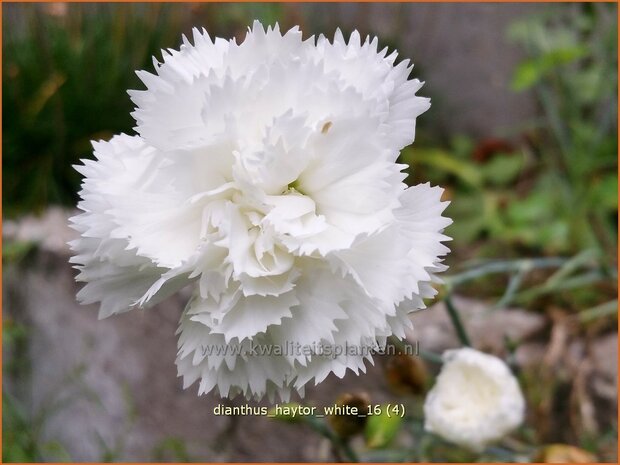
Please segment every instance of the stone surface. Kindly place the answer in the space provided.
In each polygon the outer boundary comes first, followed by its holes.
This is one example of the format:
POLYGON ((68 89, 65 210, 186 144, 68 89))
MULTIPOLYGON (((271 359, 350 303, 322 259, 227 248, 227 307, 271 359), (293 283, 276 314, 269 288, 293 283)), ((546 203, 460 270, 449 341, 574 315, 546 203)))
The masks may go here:
MULTIPOLYGON (((520 309, 496 309, 484 302, 463 297, 455 296, 452 301, 461 316, 466 330, 475 348, 497 354, 503 354, 505 350, 504 340, 506 336, 513 341, 524 341, 532 337, 546 326, 546 321, 543 316, 520 309)), ((420 340, 420 348, 439 353, 447 349, 458 347, 459 341, 444 303, 440 302, 426 309, 412 314, 411 318, 415 329, 407 336, 411 341, 420 340)))
POLYGON ((340 27, 346 30, 358 29, 363 33, 377 34, 382 40, 399 40, 399 56, 411 59, 415 65, 414 74, 426 83, 419 94, 431 97, 432 107, 419 122, 427 127, 437 128, 446 134, 464 133, 478 137, 488 137, 492 135, 515 135, 515 128, 521 128, 527 120, 536 115, 535 99, 531 93, 517 94, 508 88, 515 68, 524 57, 522 50, 507 40, 506 29, 511 23, 526 16, 558 7, 553 5, 540 5, 512 3, 498 4, 442 4, 424 3, 414 4, 400 3, 388 4, 374 3, 370 4, 344 3, 328 7, 333 11, 327 16, 322 5, 307 5, 306 10, 321 26, 321 33, 340 27))
POLYGON ((597 394, 601 397, 611 401, 617 404, 618 362, 618 337, 617 333, 613 333, 595 341, 591 348, 595 374, 593 381, 593 387, 597 394))
POLYGON ((46 251, 58 253, 62 255, 68 254, 67 243, 76 237, 77 233, 73 230, 67 227, 68 218, 78 213, 78 210, 67 210, 60 207, 51 207, 39 215, 32 214, 22 217, 18 220, 7 219, 3 221, 2 230, 3 237, 12 241, 31 242, 36 243, 39 248, 46 251))

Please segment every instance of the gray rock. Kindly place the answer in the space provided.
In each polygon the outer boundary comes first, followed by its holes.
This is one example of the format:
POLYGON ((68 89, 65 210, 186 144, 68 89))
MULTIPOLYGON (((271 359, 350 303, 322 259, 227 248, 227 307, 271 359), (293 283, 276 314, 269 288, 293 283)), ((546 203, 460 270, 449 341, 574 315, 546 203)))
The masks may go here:
POLYGON ((591 355, 593 360, 594 372, 593 387, 597 395, 612 402, 617 403, 618 361, 618 337, 617 333, 612 333, 593 342, 591 349, 591 355))
MULTIPOLYGON (((505 350, 505 338, 515 341, 524 341, 532 337, 546 326, 546 320, 542 315, 517 308, 501 309, 495 309, 490 305, 480 301, 457 296, 453 296, 453 303, 459 313, 470 338, 476 348, 498 354, 503 354, 505 350)), ((439 302, 424 310, 413 313, 411 317, 415 329, 407 336, 412 341, 420 341, 420 349, 440 353, 447 349, 459 347, 460 345, 456 332, 443 302, 439 302)))

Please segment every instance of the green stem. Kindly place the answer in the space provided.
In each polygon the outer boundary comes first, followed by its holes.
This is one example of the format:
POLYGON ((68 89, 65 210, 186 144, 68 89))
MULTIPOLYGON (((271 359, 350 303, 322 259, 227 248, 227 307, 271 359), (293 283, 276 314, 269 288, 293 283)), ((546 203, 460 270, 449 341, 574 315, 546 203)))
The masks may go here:
POLYGON ((458 337, 462 344, 465 346, 471 347, 471 342, 467 334, 464 326, 461 320, 457 310, 454 306, 450 295, 447 295, 444 300, 446 307, 452 323, 456 331, 458 337))
POLYGON ((494 306, 495 309, 505 308, 511 303, 514 296, 520 287, 524 277, 527 273, 529 269, 523 268, 514 274, 513 274, 510 279, 507 287, 503 295, 500 299, 494 306))
POLYGON ((421 349, 419 351, 419 355, 425 360, 429 362, 439 364, 443 364, 443 360, 441 356, 441 355, 428 351, 421 349))
POLYGON ((503 261, 493 261, 476 267, 458 274, 442 277, 446 285, 452 288, 463 283, 491 274, 519 271, 523 269, 533 269, 554 268, 562 266, 567 260, 566 258, 552 257, 545 258, 513 260, 503 261))
POLYGON ((551 293, 583 287, 602 281, 607 277, 599 271, 591 271, 565 280, 556 284, 550 285, 546 283, 540 286, 529 289, 516 295, 514 300, 520 304, 524 305, 534 299, 551 293))
POLYGON ((571 258, 563 265, 551 276, 547 280, 545 286, 550 288, 560 283, 581 267, 587 265, 592 261, 596 267, 596 260, 599 255, 596 250, 590 249, 586 249, 571 258))
POLYGON ((598 318, 609 316, 617 314, 618 310, 618 300, 614 300, 582 311, 578 314, 578 319, 582 322, 586 322, 591 321, 598 318))
POLYGON ((344 440, 340 440, 340 446, 344 452, 351 462, 360 462, 359 458, 355 452, 351 447, 348 441, 344 440))
POLYGON ((318 433, 329 440, 333 445, 334 447, 343 452, 347 459, 353 462, 360 462, 360 460, 356 453, 345 439, 340 438, 321 421, 315 417, 309 416, 307 417, 302 417, 308 425, 318 433))

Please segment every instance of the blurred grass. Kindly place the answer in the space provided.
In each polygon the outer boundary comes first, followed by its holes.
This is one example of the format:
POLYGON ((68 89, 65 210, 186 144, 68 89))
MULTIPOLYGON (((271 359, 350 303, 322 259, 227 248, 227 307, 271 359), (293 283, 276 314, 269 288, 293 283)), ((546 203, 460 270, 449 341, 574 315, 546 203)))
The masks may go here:
POLYGON ((150 66, 152 56, 162 45, 173 43, 177 39, 166 23, 166 5, 141 5, 137 4, 107 5, 94 4, 65 6, 51 5, 23 7, 24 22, 13 27, 6 25, 3 29, 3 179, 3 198, 4 214, 10 216, 31 211, 39 211, 49 204, 74 204, 80 176, 70 167, 81 157, 90 156, 90 140, 110 137, 114 133, 131 131, 133 123, 130 113, 132 105, 125 91, 138 86, 139 82, 132 70, 150 66), (71 8, 71 14, 67 14, 62 8, 71 8))

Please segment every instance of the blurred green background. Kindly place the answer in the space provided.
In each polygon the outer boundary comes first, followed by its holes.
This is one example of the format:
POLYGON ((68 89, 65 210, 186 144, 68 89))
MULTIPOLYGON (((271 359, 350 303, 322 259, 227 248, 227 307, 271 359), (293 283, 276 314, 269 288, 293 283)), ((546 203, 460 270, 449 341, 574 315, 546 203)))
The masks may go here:
MULTIPOLYGON (((254 18, 269 24, 279 21, 283 29, 300 24, 305 36, 322 32, 331 37, 336 27, 379 35, 381 44, 400 50, 400 58, 413 58, 415 76, 429 82, 419 94, 431 97, 434 106, 418 120, 417 143, 403 151, 400 159, 410 165, 408 183, 430 182, 444 186, 452 203, 446 213, 455 220, 447 233, 454 238, 448 263, 455 276, 492 259, 512 260, 562 257, 567 260, 559 270, 507 267, 506 272, 481 274, 481 279, 453 280, 461 295, 524 307, 529 311, 551 315, 559 308, 576 321, 580 337, 597 339, 617 328, 617 211, 618 207, 617 124, 617 19, 616 4, 506 5, 458 5, 180 4, 53 4, 3 5, 3 104, 3 215, 7 221, 42 212, 54 205, 73 207, 81 179, 71 165, 91 156, 90 141, 133 130, 132 105, 125 90, 142 87, 133 70, 152 69, 151 58, 163 48, 178 47, 182 33, 188 34, 193 26, 204 26, 212 36, 241 38, 254 18), (481 15, 498 23, 468 27, 462 23, 481 15), (501 41, 483 40, 497 28, 501 41), (464 49, 470 50, 467 56, 458 55, 464 49)), ((42 455, 30 414, 6 395, 3 401, 4 461, 37 460, 42 455)), ((600 439, 574 434, 571 441, 607 459, 614 457, 616 425, 615 411, 608 412, 600 439)), ((26 329, 6 319, 3 331, 5 348, 14 355, 26 329)), ((18 262, 31 250, 27 243, 5 241, 3 261, 18 262)), ((165 443, 179 461, 187 458, 182 443, 165 443)), ((540 415, 552 415, 552 407, 542 405, 540 415)))

